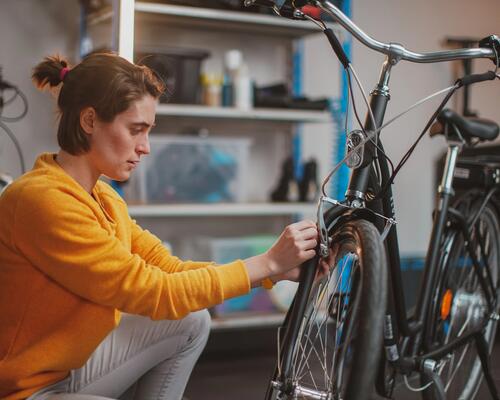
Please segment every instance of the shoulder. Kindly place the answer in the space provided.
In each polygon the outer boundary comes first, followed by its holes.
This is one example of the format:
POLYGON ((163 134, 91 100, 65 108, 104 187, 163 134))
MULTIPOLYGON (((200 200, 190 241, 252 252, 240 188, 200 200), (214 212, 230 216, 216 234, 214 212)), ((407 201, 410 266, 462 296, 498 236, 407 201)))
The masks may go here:
POLYGON ((101 196, 106 197, 108 201, 109 200, 121 203, 124 205, 126 204, 122 197, 107 183, 105 181, 99 180, 96 184, 96 189, 98 192, 99 196, 101 196))
POLYGON ((82 214, 91 198, 86 192, 75 183, 58 179, 54 176, 43 175, 28 173, 11 184, 5 192, 5 199, 2 194, 2 202, 15 213, 17 221, 21 218, 28 223, 33 218, 33 223, 40 220, 47 221, 56 216, 62 215, 66 211, 73 210, 77 213, 82 214))
POLYGON ((32 172, 30 172, 18 178, 10 185, 6 189, 2 195, 2 200, 8 203, 23 203, 23 205, 31 203, 40 202, 51 198, 59 192, 62 194, 62 183, 49 177, 38 175, 32 172))

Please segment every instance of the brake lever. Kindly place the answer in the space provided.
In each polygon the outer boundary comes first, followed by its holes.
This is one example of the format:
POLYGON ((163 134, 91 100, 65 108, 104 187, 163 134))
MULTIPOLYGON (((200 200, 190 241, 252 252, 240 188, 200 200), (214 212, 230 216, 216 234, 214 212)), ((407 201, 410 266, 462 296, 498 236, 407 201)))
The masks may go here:
POLYGON ((492 60, 494 64, 498 67, 500 67, 500 54, 500 37, 497 35, 491 35, 479 41, 479 47, 492 49, 494 52, 496 56, 496 60, 492 60))

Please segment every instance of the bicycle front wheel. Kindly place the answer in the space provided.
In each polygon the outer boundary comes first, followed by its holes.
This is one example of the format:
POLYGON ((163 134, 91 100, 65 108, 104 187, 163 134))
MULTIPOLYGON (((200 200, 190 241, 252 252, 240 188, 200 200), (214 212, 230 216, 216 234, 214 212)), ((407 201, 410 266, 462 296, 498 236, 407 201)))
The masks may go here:
MULTIPOLYGON (((487 296, 482 289, 463 235, 458 232, 452 232, 445 243, 441 268, 441 277, 434 293, 434 309, 429 328, 434 347, 438 347, 464 335, 486 323, 484 334, 490 353, 493 347, 498 321, 489 318, 487 296)), ((475 398, 482 380, 482 369, 474 341, 470 341, 440 360, 438 370, 442 380, 447 399, 471 400, 475 398)), ((487 279, 487 268, 489 268, 494 287, 498 288, 499 280, 500 234, 498 218, 493 205, 487 204, 477 217, 470 229, 472 247, 481 267, 481 274, 487 279)), ((471 195, 461 199, 457 207, 470 220, 480 206, 481 199, 471 195)), ((433 400, 438 398, 431 385, 424 393, 427 399, 433 400)))
MULTIPOLYGON (((346 223, 332 233, 330 264, 328 275, 314 283, 307 301, 306 310, 302 318, 298 339, 293 345, 291 377, 282 377, 293 383, 291 392, 283 393, 275 389, 270 399, 331 399, 362 400, 368 398, 372 390, 381 349, 386 296, 386 274, 385 251, 377 229, 370 222, 359 220, 346 223)), ((280 376, 280 365, 278 359, 278 376, 280 376)))

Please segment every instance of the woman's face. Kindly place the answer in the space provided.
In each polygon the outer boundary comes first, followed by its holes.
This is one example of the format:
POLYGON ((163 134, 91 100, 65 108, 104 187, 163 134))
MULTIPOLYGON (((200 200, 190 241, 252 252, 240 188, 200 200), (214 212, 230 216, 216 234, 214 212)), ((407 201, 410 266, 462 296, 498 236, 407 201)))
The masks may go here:
POLYGON ((88 155, 90 160, 97 173, 118 181, 123 181, 129 178, 131 173, 137 166, 142 155, 147 155, 150 151, 148 135, 151 129, 154 126, 157 100, 149 94, 132 103, 127 110, 117 115, 112 122, 102 122, 97 117, 91 137, 90 151, 88 155))

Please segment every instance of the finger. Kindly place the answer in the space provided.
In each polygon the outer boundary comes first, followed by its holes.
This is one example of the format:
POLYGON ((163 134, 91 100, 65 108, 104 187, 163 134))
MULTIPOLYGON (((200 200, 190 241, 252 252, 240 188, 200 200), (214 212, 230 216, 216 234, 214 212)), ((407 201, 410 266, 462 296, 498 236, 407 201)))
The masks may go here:
POLYGON ((310 220, 302 220, 300 221, 299 221, 290 225, 290 227, 294 227, 293 228, 298 230, 302 230, 316 226, 316 223, 310 220))
POLYGON ((318 229, 317 231, 316 227, 310 227, 305 229, 300 232, 301 238, 308 240, 307 239, 317 238, 318 236, 318 229))
POLYGON ((316 253, 316 251, 312 249, 308 250, 305 250, 301 251, 299 257, 302 261, 306 261, 314 257, 316 253))
POLYGON ((299 248, 302 250, 304 250, 315 249, 317 245, 317 239, 313 238, 315 239, 311 239, 303 241, 299 244, 299 248))

